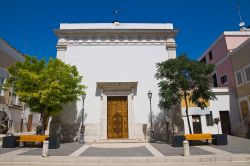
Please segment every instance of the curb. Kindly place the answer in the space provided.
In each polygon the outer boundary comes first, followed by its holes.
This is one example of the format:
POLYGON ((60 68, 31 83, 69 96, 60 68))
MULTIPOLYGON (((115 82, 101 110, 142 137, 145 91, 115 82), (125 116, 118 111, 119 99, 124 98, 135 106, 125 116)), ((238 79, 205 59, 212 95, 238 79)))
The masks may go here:
POLYGON ((89 164, 96 163, 94 164, 101 163, 107 164, 108 163, 112 164, 117 163, 117 164, 122 163, 133 163, 131 164, 140 163, 167 163, 198 162, 238 162, 240 161, 245 162, 249 162, 250 164, 250 155, 246 154, 237 154, 229 156, 216 155, 196 156, 195 155, 188 157, 179 156, 151 157, 79 157, 57 156, 52 156, 44 158, 45 157, 37 156, 18 156, 20 155, 13 157, 1 157, 0 155, 0 163, 18 162, 35 163, 33 162, 42 163, 82 163, 89 164))

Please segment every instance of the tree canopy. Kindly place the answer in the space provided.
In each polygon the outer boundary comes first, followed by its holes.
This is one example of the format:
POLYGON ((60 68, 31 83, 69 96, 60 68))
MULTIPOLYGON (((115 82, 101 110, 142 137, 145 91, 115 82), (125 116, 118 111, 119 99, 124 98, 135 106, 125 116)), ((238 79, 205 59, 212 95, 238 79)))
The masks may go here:
POLYGON ((44 130, 46 129, 47 120, 49 116, 54 115, 58 113, 62 110, 61 104, 77 100, 79 95, 83 94, 85 86, 81 84, 82 76, 80 76, 75 66, 68 65, 61 61, 57 59, 50 59, 48 63, 45 62, 45 60, 39 60, 34 57, 25 56, 25 63, 18 62, 13 66, 8 69, 10 75, 6 82, 6 87, 12 87, 15 92, 18 96, 21 101, 27 104, 31 111, 37 112, 41 113, 43 127, 45 127, 44 130))
POLYGON ((186 54, 184 54, 179 56, 175 59, 170 59, 156 64, 157 68, 157 72, 156 72, 155 76, 160 82, 158 83, 159 89, 159 94, 160 98, 159 107, 164 110, 168 110, 172 109, 175 105, 180 104, 181 100, 185 100, 187 119, 188 120, 189 132, 192 133, 188 116, 188 100, 195 104, 198 108, 199 106, 202 110, 206 107, 209 100, 213 100, 216 99, 215 95, 210 88, 209 84, 210 84, 211 73, 214 71, 214 65, 207 64, 189 59, 186 54))

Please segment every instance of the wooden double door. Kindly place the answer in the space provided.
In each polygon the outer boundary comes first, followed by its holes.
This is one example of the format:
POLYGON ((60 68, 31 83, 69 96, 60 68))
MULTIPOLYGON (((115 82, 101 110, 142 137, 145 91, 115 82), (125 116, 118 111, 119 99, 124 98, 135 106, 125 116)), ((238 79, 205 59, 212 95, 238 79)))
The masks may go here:
POLYGON ((107 99, 107 118, 108 116, 107 123, 107 134, 109 139, 120 138, 128 138, 128 101, 127 96, 108 96, 107 99))
POLYGON ((220 111, 219 114, 220 112, 220 117, 222 132, 222 134, 225 134, 230 135, 231 134, 230 125, 230 118, 229 111, 220 111))
POLYGON ((198 134, 202 133, 202 128, 200 115, 193 115, 192 118, 193 128, 193 132, 194 134, 198 134))

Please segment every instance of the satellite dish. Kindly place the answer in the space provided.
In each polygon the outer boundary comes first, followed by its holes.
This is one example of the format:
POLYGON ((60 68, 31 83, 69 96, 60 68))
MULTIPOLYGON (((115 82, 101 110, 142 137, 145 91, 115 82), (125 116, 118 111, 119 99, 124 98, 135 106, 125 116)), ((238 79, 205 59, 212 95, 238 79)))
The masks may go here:
POLYGON ((246 24, 244 22, 240 22, 239 25, 241 27, 242 27, 246 24))

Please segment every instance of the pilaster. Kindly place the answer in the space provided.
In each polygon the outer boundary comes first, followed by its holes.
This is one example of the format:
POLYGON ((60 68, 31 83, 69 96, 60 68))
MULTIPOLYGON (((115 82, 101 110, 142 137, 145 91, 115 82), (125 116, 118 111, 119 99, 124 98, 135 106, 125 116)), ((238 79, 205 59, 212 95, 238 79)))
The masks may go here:
POLYGON ((56 47, 57 49, 57 59, 59 59, 63 61, 65 61, 65 54, 67 49, 67 45, 66 44, 62 44, 58 43, 56 47))
POLYGON ((166 42, 166 47, 168 54, 168 59, 175 59, 176 57, 176 46, 177 48, 176 43, 174 38, 168 38, 166 42))

